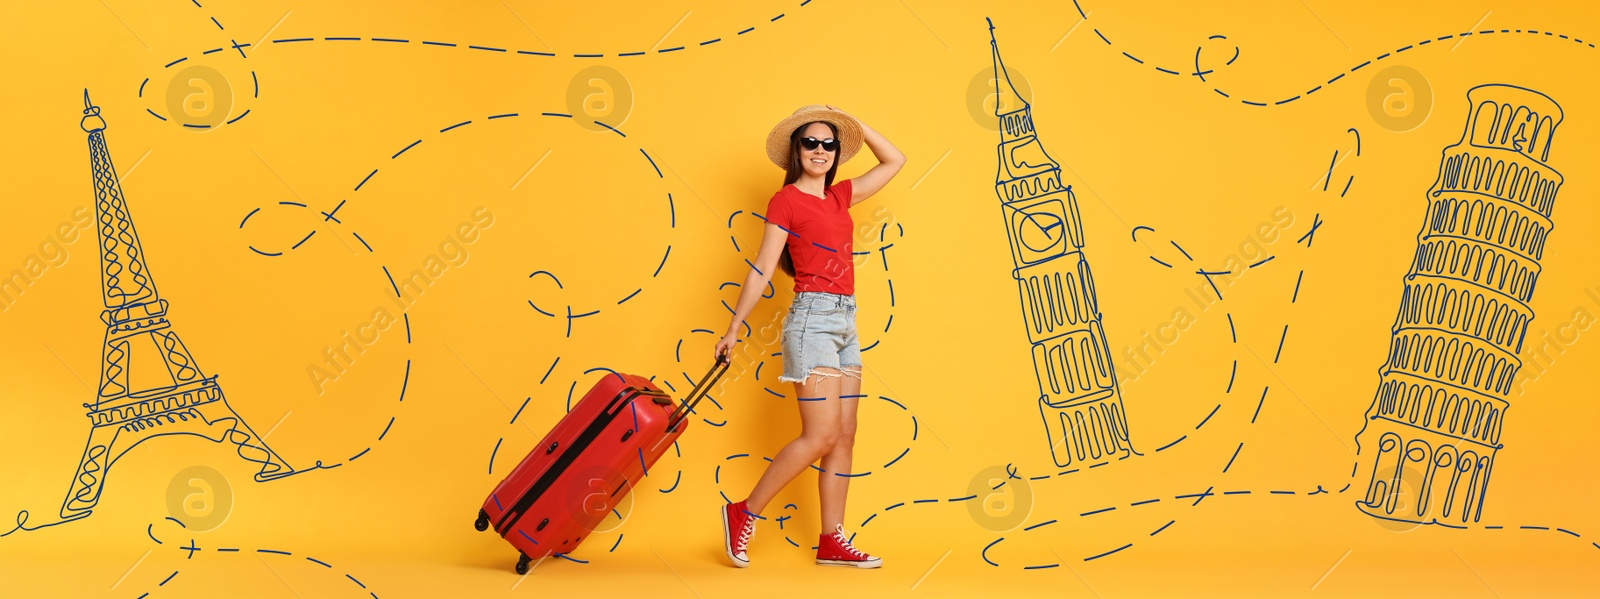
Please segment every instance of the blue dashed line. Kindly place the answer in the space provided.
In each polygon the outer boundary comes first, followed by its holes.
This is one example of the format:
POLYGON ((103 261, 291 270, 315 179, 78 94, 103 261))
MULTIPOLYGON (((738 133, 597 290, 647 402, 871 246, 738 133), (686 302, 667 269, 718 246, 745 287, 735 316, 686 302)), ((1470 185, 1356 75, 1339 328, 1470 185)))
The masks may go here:
POLYGON ((1084 559, 1084 561, 1090 561, 1111 555, 1126 549, 1132 546, 1132 542, 1107 552, 1089 557, 1084 559))
POLYGON ((609 125, 595 119, 594 123, 603 127, 625 138, 626 136, 624 133, 609 125))
POLYGON ((1222 472, 1226 473, 1231 466, 1234 462, 1242 448, 1243 443, 1241 442, 1236 448, 1236 449, 1232 456, 1222 471, 1222 472))
POLYGON ((417 145, 421 143, 422 139, 418 139, 405 147, 391 156, 391 160, 397 158, 408 150, 417 145))

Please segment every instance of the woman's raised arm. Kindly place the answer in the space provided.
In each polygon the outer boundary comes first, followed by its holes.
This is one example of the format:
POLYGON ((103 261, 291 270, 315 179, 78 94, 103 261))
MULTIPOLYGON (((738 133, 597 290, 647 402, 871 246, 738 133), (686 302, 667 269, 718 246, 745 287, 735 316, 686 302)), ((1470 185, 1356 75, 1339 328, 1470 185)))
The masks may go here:
MULTIPOLYGON (((851 180, 853 193, 850 203, 853 206, 868 198, 884 187, 900 170, 906 162, 906 156, 882 135, 858 119, 855 119, 862 129, 865 143, 879 162, 865 173, 851 180)), ((844 113, 830 105, 826 108, 844 113)))

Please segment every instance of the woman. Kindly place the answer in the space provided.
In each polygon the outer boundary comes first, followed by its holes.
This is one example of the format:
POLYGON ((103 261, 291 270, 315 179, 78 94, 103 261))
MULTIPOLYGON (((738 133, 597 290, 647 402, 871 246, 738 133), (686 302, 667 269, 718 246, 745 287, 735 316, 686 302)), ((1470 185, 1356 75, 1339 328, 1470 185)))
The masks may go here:
POLYGON ((784 366, 780 381, 794 383, 803 432, 778 453, 745 500, 725 505, 723 511, 725 548, 735 567, 748 567, 746 551, 757 520, 774 496, 808 466, 820 459, 819 489, 822 528, 816 556, 817 564, 872 568, 880 567, 881 559, 854 549, 842 527, 861 387, 861 360, 856 328, 853 288, 852 223, 848 209, 882 189, 904 165, 905 156, 877 132, 832 106, 805 106, 781 122, 768 134, 768 158, 786 170, 785 185, 769 200, 764 234, 754 266, 746 277, 726 334, 715 347, 716 357, 731 353, 741 324, 756 304, 777 267, 794 277, 794 299, 784 323, 781 346, 784 366), (859 177, 834 184, 838 165, 850 159, 864 142, 880 162, 859 177))

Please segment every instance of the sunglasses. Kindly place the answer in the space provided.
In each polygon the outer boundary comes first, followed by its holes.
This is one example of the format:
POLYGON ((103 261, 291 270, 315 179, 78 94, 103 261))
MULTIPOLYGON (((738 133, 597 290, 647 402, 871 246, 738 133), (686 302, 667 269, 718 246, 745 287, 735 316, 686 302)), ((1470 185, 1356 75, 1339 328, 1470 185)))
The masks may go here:
POLYGON ((838 151, 840 144, 838 140, 830 138, 825 140, 819 140, 813 137, 804 137, 799 140, 802 148, 809 151, 817 149, 820 145, 825 151, 834 152, 838 151))

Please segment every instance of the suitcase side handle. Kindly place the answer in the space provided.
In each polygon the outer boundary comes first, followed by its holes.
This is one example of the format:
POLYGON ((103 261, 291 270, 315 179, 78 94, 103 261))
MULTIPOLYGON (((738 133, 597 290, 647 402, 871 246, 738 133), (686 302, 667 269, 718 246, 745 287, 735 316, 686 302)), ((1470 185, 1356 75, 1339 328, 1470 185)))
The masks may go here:
POLYGON ((670 431, 675 430, 700 401, 706 397, 712 388, 726 372, 731 364, 731 360, 726 356, 719 356, 711 368, 694 387, 679 407, 672 412, 668 419, 666 429, 670 431))

